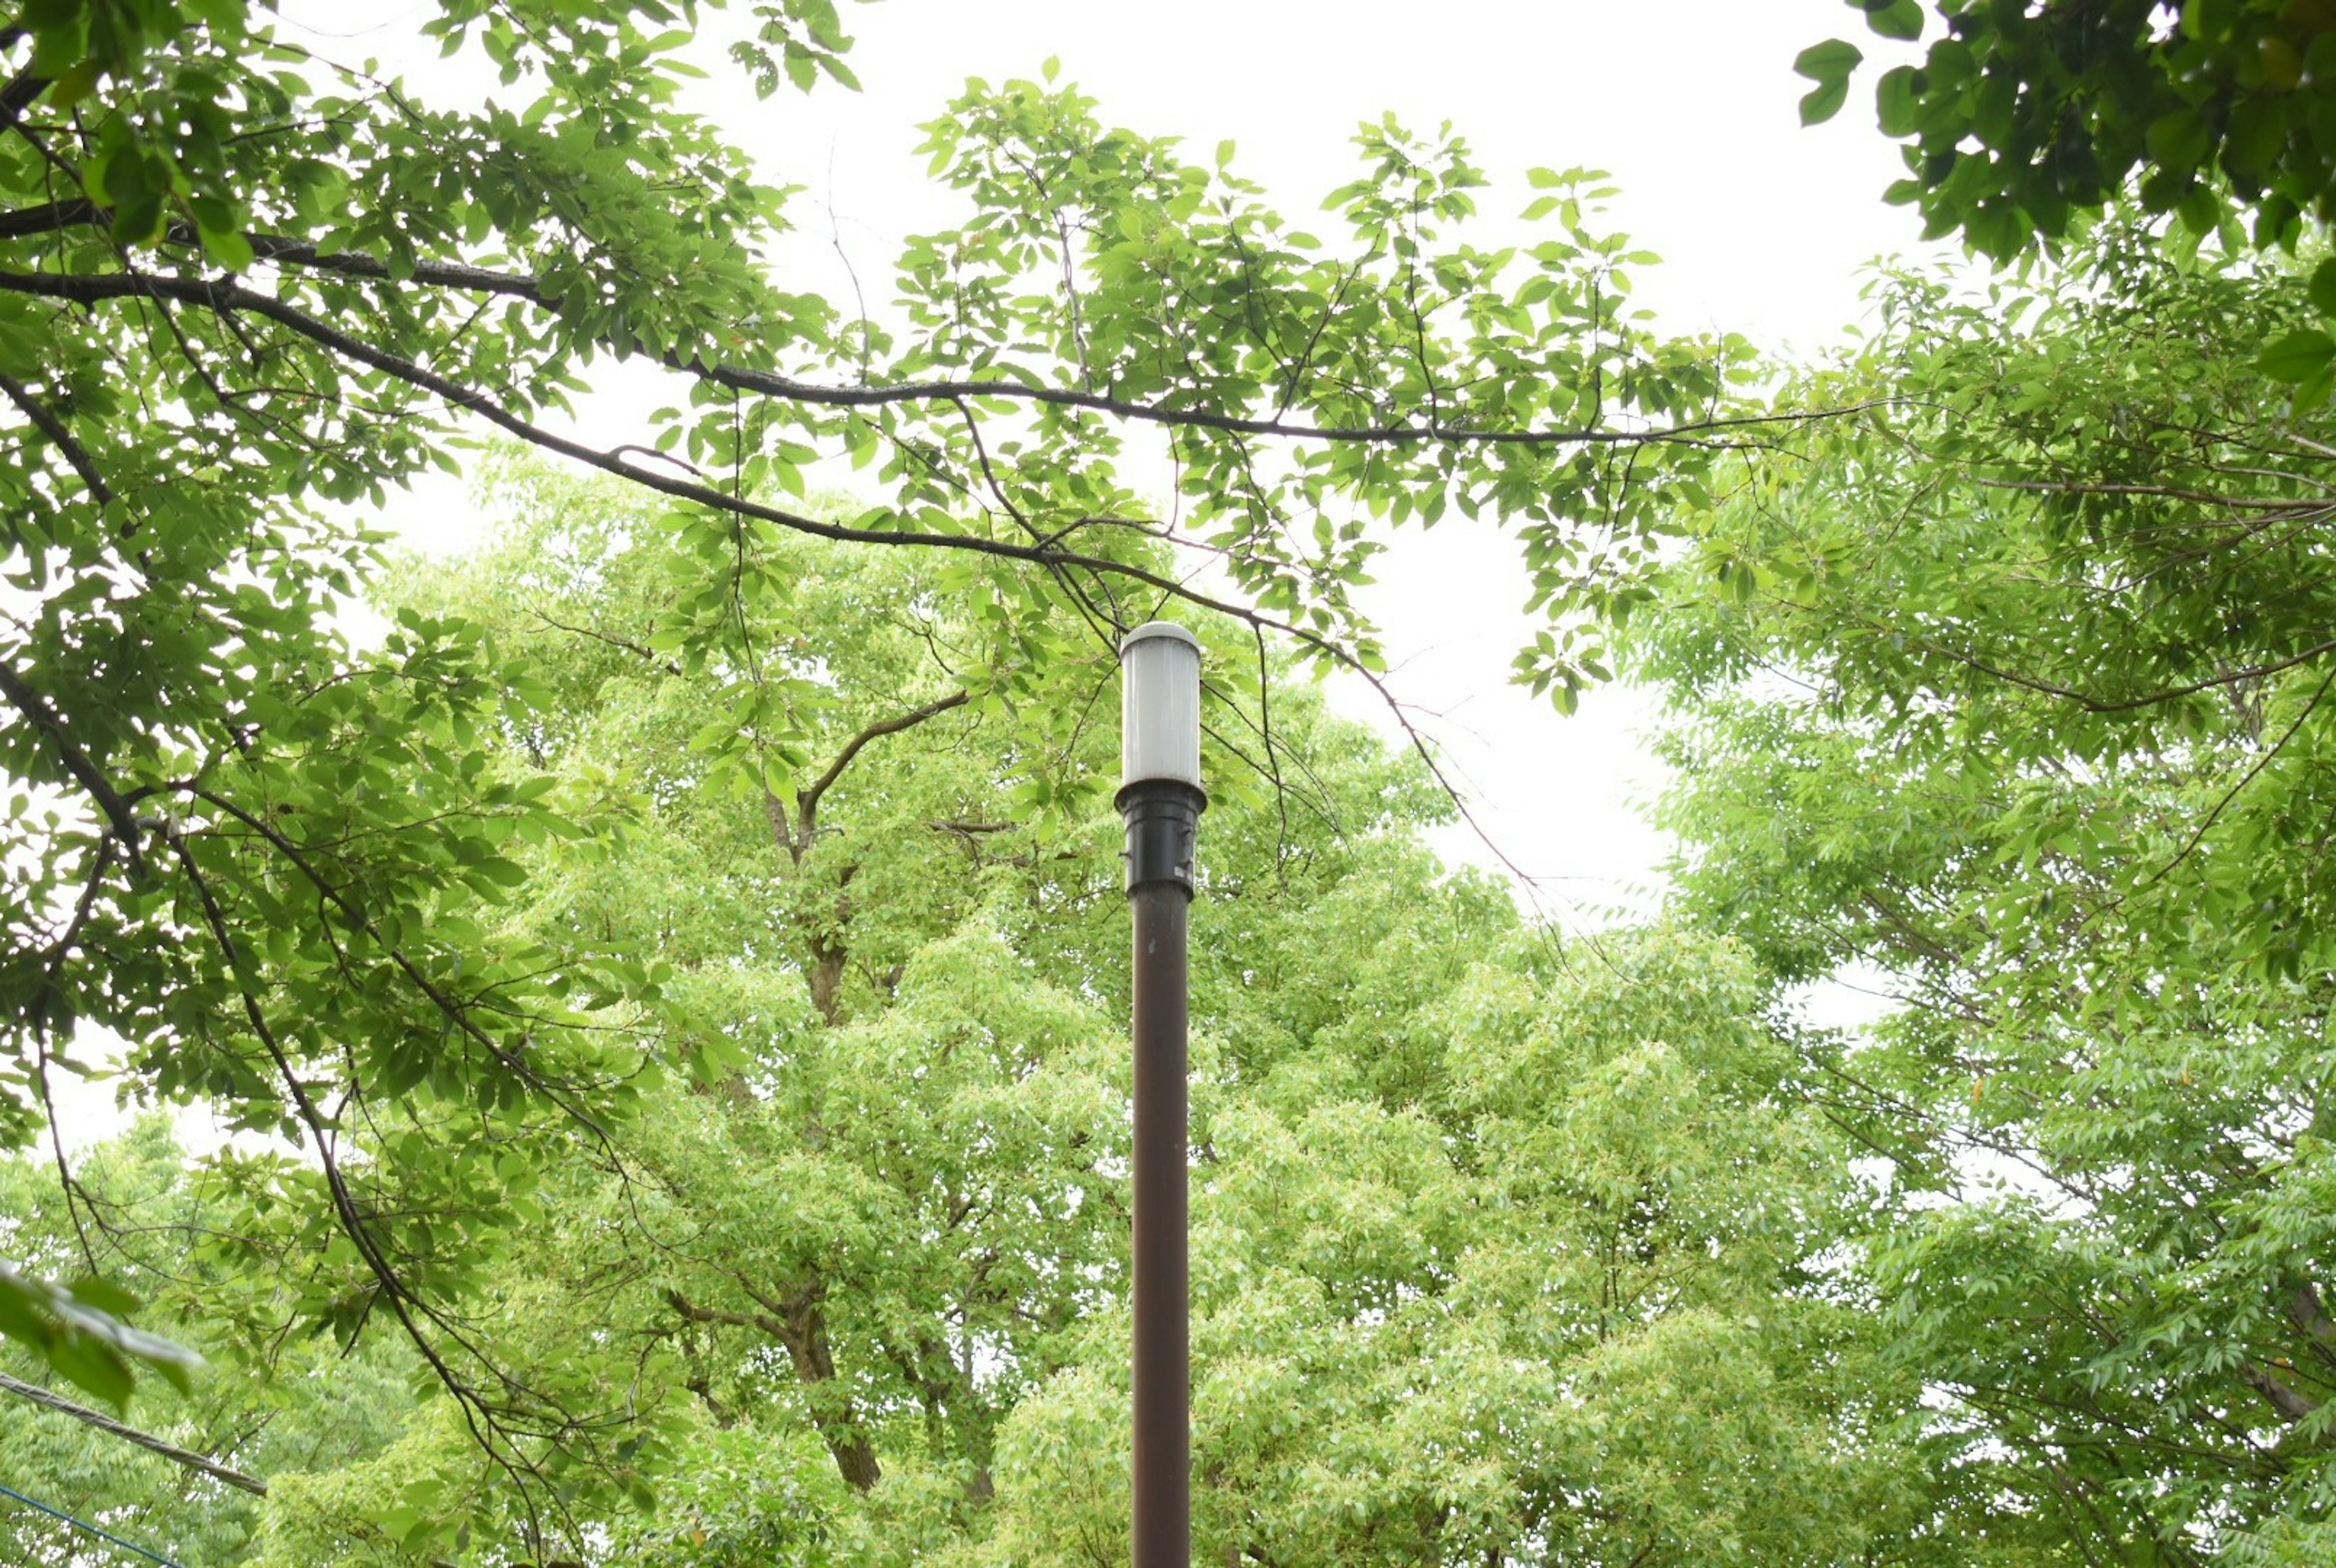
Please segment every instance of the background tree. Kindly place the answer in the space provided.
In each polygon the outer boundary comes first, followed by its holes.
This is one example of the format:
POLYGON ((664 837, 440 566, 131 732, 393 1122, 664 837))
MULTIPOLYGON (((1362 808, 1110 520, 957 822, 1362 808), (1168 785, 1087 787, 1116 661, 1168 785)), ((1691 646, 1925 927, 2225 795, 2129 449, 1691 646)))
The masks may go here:
POLYGON ((1636 626, 1634 657, 1673 695, 1685 900, 1786 979, 1874 965, 1902 1004, 1864 1048, 1809 1063, 1836 1122, 1892 1161, 1893 1201, 1864 1252, 1915 1373, 1952 1397, 1933 1423, 1949 1464, 1988 1475, 2096 1557, 2301 1561, 2324 1554, 2325 1402, 2336 1378, 2328 1313, 2329 912, 2327 469, 2336 434, 2254 366, 2260 335, 2300 307, 2291 275, 2210 251, 2184 260, 2134 227, 2109 226, 2072 268, 1981 294, 1952 277, 1897 276, 1884 286, 1883 326, 1865 345, 1802 375, 1782 402, 1884 399, 1878 410, 1736 475, 1636 626))
MULTIPOLYGON (((895 552, 767 541, 743 563, 707 561, 659 511, 519 464, 497 482, 512 530, 479 561, 402 577, 404 614, 466 618, 540 681, 532 722, 496 732, 497 765, 541 770, 572 812, 621 823, 617 854, 561 838, 525 850, 529 896, 508 906, 527 940, 662 955, 654 989, 595 1014, 651 1061, 610 1154, 543 1163, 526 1248, 499 1251, 466 1300, 465 1326, 496 1367, 596 1417, 560 1510, 533 1521, 440 1397, 345 1464, 272 1477, 256 1548, 268 1563, 360 1563, 502 1551, 624 1562, 1108 1562, 1125 1535, 1124 930, 1105 798, 1114 727, 1071 699, 1112 690, 1111 655, 1048 668, 1030 711, 996 693, 951 703, 969 669, 1013 667, 984 578, 895 552), (801 707, 802 753, 750 772, 708 739, 749 680, 725 654, 669 656, 709 573, 788 586, 751 602, 728 633, 801 707)), ((1222 790, 1212 802, 1194 989, 1199 1501, 1206 1551, 1271 1561, 1613 1562, 1924 1560, 1939 1503, 1893 1436, 1917 1390, 1877 1360, 1871 1312, 1827 1254, 1864 1206, 1843 1143, 1802 1103, 1790 1039, 1762 1020, 1764 984, 1735 949, 1670 931, 1570 948, 1523 924, 1497 885, 1439 869, 1417 834, 1452 807, 1425 769, 1322 713, 1319 692, 1277 674, 1264 691, 1219 693, 1212 777, 1270 727, 1288 788, 1222 790)), ((353 1170, 434 1125, 433 1091, 420 1090, 349 1136, 353 1170)), ((299 1317, 301 1257, 274 1301, 299 1317)), ((1225 654, 1249 632, 1217 621, 1201 629, 1225 654)))

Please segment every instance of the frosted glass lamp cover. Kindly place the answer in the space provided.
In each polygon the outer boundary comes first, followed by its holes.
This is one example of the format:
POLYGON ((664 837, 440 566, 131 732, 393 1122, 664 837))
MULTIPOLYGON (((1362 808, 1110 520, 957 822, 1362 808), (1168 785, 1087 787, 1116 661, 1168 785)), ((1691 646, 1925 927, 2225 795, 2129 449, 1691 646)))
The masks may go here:
POLYGON ((1151 780, 1174 780, 1200 788, 1200 644, 1192 633, 1171 622, 1153 621, 1134 628, 1122 643, 1123 694, 1123 785, 1151 780))

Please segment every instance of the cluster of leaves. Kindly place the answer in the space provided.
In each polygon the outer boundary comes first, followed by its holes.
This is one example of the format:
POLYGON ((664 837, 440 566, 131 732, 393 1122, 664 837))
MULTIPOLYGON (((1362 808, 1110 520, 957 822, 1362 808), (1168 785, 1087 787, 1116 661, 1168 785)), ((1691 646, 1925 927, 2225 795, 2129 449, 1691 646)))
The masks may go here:
POLYGON ((141 1303, 115 1281, 85 1276, 63 1284, 29 1275, 14 1263, 0 1261, 0 1335, 37 1352, 51 1370, 119 1407, 125 1405, 135 1385, 134 1364, 143 1362, 183 1392, 190 1388, 190 1371, 203 1365, 200 1356, 164 1338, 131 1326, 127 1320, 140 1311, 141 1303))
POLYGON ((1797 380, 1785 405, 1874 396, 1886 406, 1737 476, 1633 636, 1639 667, 1673 693, 1689 906, 1743 939, 1779 975, 1816 978, 1857 961, 1885 976, 1904 1007, 1815 1083, 1838 1122, 1893 1162, 1894 1202, 1865 1252, 1909 1366, 1943 1394, 1933 1437, 1952 1459, 2094 1554, 2302 1561, 2323 1555, 2336 1338, 2321 1296, 2336 1265, 2326 1206, 2336 866, 2329 858, 2331 647, 2327 536, 2336 432, 2256 368, 2259 335, 2295 317, 2293 276, 2210 252, 2185 258, 2138 224, 2105 226, 2075 267, 1979 294, 1951 276, 1893 278, 1872 339, 1797 380))
MULTIPOLYGON (((1909 177, 1891 189, 1887 199, 1918 208, 1931 237, 1960 231, 1983 254, 2000 260, 2071 233, 2071 225, 2120 198, 2138 170, 2137 200, 2148 213, 2176 213, 2195 235, 2211 235, 2235 219, 2249 223, 2256 245, 2292 247, 2309 223, 2336 217, 2336 9, 2305 0, 2198 0, 2172 7, 2149 0, 2050 0, 2039 5, 1990 0, 1939 0, 1942 32, 1918 61, 1892 67, 1876 81, 1875 100, 1883 133, 1904 142, 1909 177)), ((1861 52, 1835 39, 1804 52, 1796 67, 1819 83, 1802 103, 1804 122, 1819 122, 1839 111, 1861 52)), ((1853 0, 1876 33, 1893 40, 1918 40, 1924 25, 1916 0, 1853 0)))

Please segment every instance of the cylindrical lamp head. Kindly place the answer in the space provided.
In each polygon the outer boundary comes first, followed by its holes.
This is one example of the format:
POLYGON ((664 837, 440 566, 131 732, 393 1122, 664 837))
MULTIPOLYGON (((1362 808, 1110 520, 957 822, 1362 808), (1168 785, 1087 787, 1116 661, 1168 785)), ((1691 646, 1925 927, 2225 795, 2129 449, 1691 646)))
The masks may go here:
POLYGON ((1122 643, 1123 690, 1123 786, 1151 781, 1176 781, 1200 789, 1200 688, 1201 647, 1194 634, 1171 622, 1153 621, 1134 628, 1122 643))

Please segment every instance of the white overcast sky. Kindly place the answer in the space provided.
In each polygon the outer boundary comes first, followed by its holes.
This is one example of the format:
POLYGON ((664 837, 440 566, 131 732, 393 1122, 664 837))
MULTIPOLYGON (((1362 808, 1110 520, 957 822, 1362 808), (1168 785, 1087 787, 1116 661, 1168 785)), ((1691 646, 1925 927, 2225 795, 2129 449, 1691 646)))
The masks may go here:
MULTIPOLYGON (((949 193, 925 182, 915 125, 938 116, 968 77, 1035 76, 1051 55, 1112 124, 1186 138, 1199 155, 1232 138, 1239 169, 1295 219, 1353 176, 1355 123, 1389 112, 1419 129, 1452 121, 1495 183, 1480 197, 1493 243, 1529 199, 1523 174, 1531 166, 1604 168, 1622 188, 1610 219, 1665 261, 1641 272, 1640 296, 1667 331, 1737 330, 1768 346, 1819 346, 1859 317, 1861 269, 1879 256, 1916 248, 1915 220, 1878 196, 1901 171, 1895 151, 1876 133, 1862 86, 1834 124, 1799 127, 1792 57, 1811 42, 1840 35, 1878 53, 1856 10, 1834 0, 1183 0, 1148 5, 1072 0, 888 0, 845 6, 861 93, 831 88, 757 103, 741 86, 710 83, 703 103, 775 180, 803 186, 784 286, 846 297, 840 248, 877 304, 901 238, 952 224, 962 211, 949 193)), ((1508 658, 1530 635, 1520 578, 1501 541, 1450 524, 1400 539, 1369 604, 1387 629, 1397 691, 1444 747, 1489 836, 1537 883, 1539 906, 1575 925, 1616 901, 1643 907, 1665 847, 1632 808, 1660 783, 1637 736, 1653 718, 1646 700, 1627 691, 1597 693, 1569 720, 1504 683, 1508 658)), ((477 89, 415 45, 411 29, 433 8, 406 0, 286 0, 287 30, 343 60, 371 54, 442 102, 477 89)), ((473 527, 454 498, 435 492, 395 510, 417 538, 454 548, 473 527)), ((608 443, 642 439, 629 424, 650 400, 614 388, 585 420, 608 443)), ((1439 841, 1448 857, 1490 864, 1491 855, 1458 828, 1439 841)), ((1341 692, 1341 706, 1388 727, 1367 693, 1341 692)))

